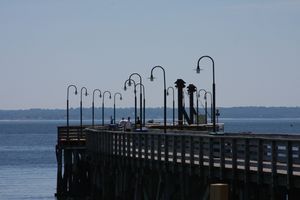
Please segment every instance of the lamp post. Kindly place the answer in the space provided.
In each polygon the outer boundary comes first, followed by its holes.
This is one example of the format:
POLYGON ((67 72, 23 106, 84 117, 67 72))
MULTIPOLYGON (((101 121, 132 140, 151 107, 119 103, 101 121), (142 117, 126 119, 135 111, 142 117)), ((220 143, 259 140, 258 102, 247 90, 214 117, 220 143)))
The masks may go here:
MULTIPOLYGON (((200 89, 197 94, 197 126, 199 123, 198 117, 199 113, 199 105, 198 100, 200 97, 201 91, 205 91, 203 92, 206 93, 206 90, 204 89, 200 89)), ((205 123, 207 123, 207 102, 205 97, 204 96, 205 102, 205 123)))
POLYGON ((140 74, 136 73, 132 73, 129 77, 129 84, 132 84, 130 83, 132 79, 130 78, 135 75, 139 77, 140 80, 139 81, 140 85, 139 83, 140 87, 140 130, 142 130, 143 123, 142 110, 143 109, 142 106, 142 78, 140 74))
POLYGON ((150 81, 153 81, 154 79, 153 75, 153 71, 155 68, 159 68, 162 69, 164 78, 164 133, 166 133, 166 82, 165 71, 163 67, 159 66, 156 66, 152 68, 151 72, 150 81))
POLYGON ((81 133, 81 138, 82 136, 83 129, 82 131, 83 128, 82 127, 82 93, 84 89, 85 91, 85 96, 89 96, 88 95, 86 87, 82 87, 81 89, 80 104, 80 123, 81 133))
MULTIPOLYGON (((135 86, 136 84, 134 80, 130 80, 133 81, 134 85, 134 95, 135 103, 134 107, 135 111, 135 127, 136 125, 137 111, 137 103, 136 88, 135 86)), ((127 90, 126 83, 128 83, 130 87, 132 85, 130 84, 129 83, 129 79, 127 79, 124 83, 124 91, 126 91, 127 90)))
POLYGON ((145 88, 143 84, 139 83, 137 83, 136 86, 141 85, 143 89, 143 126, 145 126, 145 121, 146 123, 145 118, 145 88))
POLYGON ((109 95, 109 99, 111 99, 111 92, 110 91, 106 91, 103 93, 102 100, 102 126, 104 126, 104 104, 105 94, 108 93, 109 93, 110 97, 109 95))
POLYGON ((170 85, 167 89, 167 97, 169 94, 169 89, 172 89, 173 94, 172 97, 172 101, 173 99, 172 104, 172 106, 173 110, 172 108, 173 112, 173 126, 175 126, 175 107, 174 92, 174 88, 171 86, 170 85))
POLYGON ((113 107, 114 113, 114 119, 113 117, 114 123, 116 123, 116 95, 119 95, 120 96, 120 100, 122 100, 122 94, 118 92, 117 91, 114 95, 114 109, 113 107))
POLYGON ((212 113, 213 112, 212 109, 213 105, 212 107, 212 93, 208 91, 206 92, 204 97, 207 99, 207 94, 211 95, 210 96, 211 108, 211 112, 210 110, 211 114, 211 124, 213 122, 213 118, 212 113))
POLYGON ((102 97, 101 92, 99 89, 94 89, 93 92, 92 108, 92 125, 94 128, 94 97, 96 92, 98 91, 99 93, 99 98, 101 98, 102 97))
POLYGON ((199 64, 201 59, 205 58, 209 58, 212 62, 213 79, 212 87, 213 97, 213 107, 212 111, 213 119, 213 131, 216 132, 216 114, 215 116, 216 112, 216 94, 215 89, 216 91, 215 82, 215 75, 214 60, 213 61, 212 57, 206 55, 204 56, 203 56, 198 59, 196 72, 199 73, 200 73, 200 68, 199 64))
POLYGON ((77 87, 74 85, 69 85, 67 88, 67 142, 69 139, 69 90, 72 86, 75 90, 75 95, 77 95, 77 87))

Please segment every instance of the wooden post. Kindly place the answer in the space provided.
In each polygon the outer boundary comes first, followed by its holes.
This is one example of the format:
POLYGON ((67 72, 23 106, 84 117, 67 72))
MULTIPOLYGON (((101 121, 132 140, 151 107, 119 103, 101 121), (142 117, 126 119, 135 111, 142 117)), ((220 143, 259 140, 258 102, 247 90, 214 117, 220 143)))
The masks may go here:
POLYGON ((213 138, 210 137, 209 140, 209 167, 208 165, 209 171, 209 179, 212 180, 213 178, 214 162, 214 154, 213 145, 214 141, 213 138))
POLYGON ((169 156, 169 152, 168 143, 169 145, 168 140, 169 137, 166 133, 164 136, 164 141, 165 155, 165 165, 166 171, 168 168, 169 156))
POLYGON ((58 196, 62 195, 63 191, 62 184, 63 181, 62 176, 62 150, 57 144, 56 146, 56 150, 57 166, 57 189, 56 196, 58 196))
POLYGON ((276 193, 275 195, 276 191, 277 181, 277 148, 276 141, 273 140, 271 143, 271 153, 272 151, 271 156, 272 156, 271 161, 271 175, 272 179, 271 188, 271 198, 272 200, 276 198, 276 193))
POLYGON ((293 157, 292 153, 293 155, 292 148, 292 142, 290 141, 288 141, 286 146, 286 150, 287 166, 287 188, 289 191, 292 187, 293 181, 292 183, 293 167, 293 157))
POLYGON ((200 177, 203 177, 204 173, 203 172, 204 168, 203 167, 203 138, 201 137, 199 137, 199 163, 200 173, 200 177))
POLYGON ((236 189, 237 183, 236 185, 237 179, 236 181, 237 177, 237 143, 236 139, 232 139, 232 148, 231 146, 232 154, 232 172, 231 189, 231 198, 229 199, 236 199, 236 195, 237 187, 236 189))
POLYGON ((190 136, 190 153, 189 151, 190 155, 190 176, 193 172, 194 160, 194 143, 193 136, 190 136))
POLYGON ((244 156, 245 159, 244 164, 244 169, 245 167, 244 172, 244 198, 245 200, 249 199, 249 178, 250 164, 250 160, 249 155, 250 157, 249 146, 249 140, 247 139, 245 139, 244 156))
POLYGON ((263 153, 264 155, 263 148, 263 144, 261 139, 258 139, 257 150, 257 181, 258 185, 261 185, 262 183, 263 165, 263 153))
POLYGON ((173 139, 173 172, 175 172, 177 164, 177 144, 176 140, 177 138, 174 134, 173 139))
POLYGON ((146 167, 149 162, 148 161, 149 157, 148 156, 148 134, 144 134, 144 152, 145 150, 144 155, 145 153, 144 158, 144 167, 146 167))
POLYGON ((151 159, 150 157, 151 163, 151 169, 153 169, 154 157, 154 136, 152 133, 151 138, 151 142, 150 140, 151 144, 150 149, 151 153, 151 157, 150 155, 151 159))
POLYGON ((210 187, 210 200, 228 200, 228 184, 217 183, 215 184, 211 184, 210 187))
POLYGON ((224 137, 220 138, 220 180, 223 180, 224 179, 225 163, 225 150, 224 146, 225 146, 224 142, 224 138, 222 138, 224 137))

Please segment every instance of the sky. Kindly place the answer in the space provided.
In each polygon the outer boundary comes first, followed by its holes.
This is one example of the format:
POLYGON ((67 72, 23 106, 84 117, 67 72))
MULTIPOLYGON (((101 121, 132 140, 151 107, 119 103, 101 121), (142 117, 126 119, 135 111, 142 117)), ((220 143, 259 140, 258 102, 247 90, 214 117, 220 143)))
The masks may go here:
MULTIPOLYGON (((254 106, 300 106, 300 67, 299 63, 300 51, 300 0, 258 0, 246 1, 230 0, 226 1, 178 0, 86 0, 0 0, 0 109, 66 108, 67 86, 74 83, 78 88, 79 95, 75 96, 71 88, 69 98, 71 107, 79 107, 81 87, 87 87, 89 96, 82 96, 84 107, 91 107, 93 89, 97 88, 102 91, 121 92, 124 100, 116 100, 118 107, 133 107, 133 89, 123 90, 124 81, 133 73, 139 73, 145 86, 147 107, 163 107, 163 71, 157 68, 153 71, 156 78, 152 83, 148 78, 153 66, 160 65, 165 69, 167 86, 173 86, 176 79, 183 79, 187 84, 193 84, 198 88, 212 90, 212 63, 207 59, 201 60, 200 64, 203 69, 200 74, 196 74, 195 69, 199 58, 204 55, 210 55, 215 61, 216 93, 217 107, 254 106)), ((106 96, 104 101, 106 106, 113 107, 113 101, 106 96)), ((95 95, 95 106, 101 106, 102 100, 95 95)), ((168 95, 168 106, 171 106, 172 97, 168 95)), ((133 78, 138 82, 138 77, 133 78)))

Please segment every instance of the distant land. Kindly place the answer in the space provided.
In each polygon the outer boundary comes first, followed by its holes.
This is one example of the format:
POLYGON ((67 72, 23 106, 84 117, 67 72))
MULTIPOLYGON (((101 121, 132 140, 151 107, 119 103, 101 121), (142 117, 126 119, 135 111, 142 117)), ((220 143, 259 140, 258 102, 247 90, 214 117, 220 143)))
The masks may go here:
MULTIPOLYGON (((229 107, 231 108, 223 107, 219 108, 220 114, 220 118, 300 118, 300 107, 229 107)), ((0 110, 0 120, 61 120, 66 119, 66 109, 27 109, 25 110, 0 110)), ((163 108, 146 108, 146 119, 163 119, 163 108)), ((134 117, 134 108, 116 108, 117 120, 123 117, 127 118, 129 116, 134 117)), ((70 119, 73 120, 79 119, 79 115, 80 111, 79 108, 70 108, 70 119)), ((83 119, 91 119, 92 108, 83 108, 83 119)), ((113 108, 105 108, 105 118, 108 119, 113 115, 113 108)), ((95 119, 101 119, 101 108, 95 108, 95 119)), ((168 118, 172 118, 172 109, 168 107, 167 112, 168 118)), ((203 109, 200 109, 200 113, 203 114, 204 113, 203 109)), ((185 111, 189 112, 188 107, 185 111)), ((176 115, 177 115, 177 110, 175 111, 176 115)), ((138 109, 138 115, 139 113, 139 107, 138 109)))

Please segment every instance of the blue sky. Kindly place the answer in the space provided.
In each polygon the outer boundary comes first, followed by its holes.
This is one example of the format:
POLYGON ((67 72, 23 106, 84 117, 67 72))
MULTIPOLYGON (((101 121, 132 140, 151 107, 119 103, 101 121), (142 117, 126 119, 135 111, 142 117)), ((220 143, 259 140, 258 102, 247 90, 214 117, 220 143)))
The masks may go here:
MULTIPOLYGON (((150 1, 132 0, 106 0, 100 1, 56 0, 1 0, 0 5, 0 109, 55 108, 64 108, 66 103, 66 89, 69 84, 88 87, 90 95, 93 89, 98 88, 103 91, 122 92, 124 100, 117 105, 123 107, 133 106, 132 90, 124 92, 123 87, 124 82, 132 72, 141 73, 146 89, 147 106, 154 107, 163 105, 162 74, 160 70, 155 71, 156 80, 151 83, 148 79, 152 66, 161 65, 166 69, 167 86, 173 85, 177 78, 183 78, 187 84, 193 83, 199 88, 211 89, 212 76, 211 63, 207 60, 200 61, 203 69, 199 75, 194 72, 198 58, 203 55, 209 55, 215 59, 217 99, 217 106, 227 107, 236 106, 299 106, 300 102, 299 54, 300 50, 300 0, 278 1, 274 0, 254 1, 170 1, 154 0, 150 1)), ((79 106, 79 96, 70 95, 71 106, 75 107, 79 106)), ((86 107, 91 106, 91 95, 83 100, 86 107)), ((107 100, 107 106, 112 106, 112 101, 107 100)))

